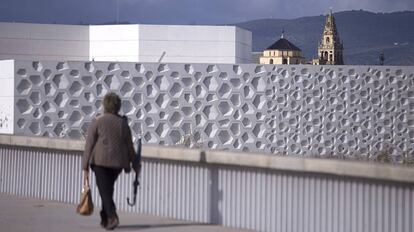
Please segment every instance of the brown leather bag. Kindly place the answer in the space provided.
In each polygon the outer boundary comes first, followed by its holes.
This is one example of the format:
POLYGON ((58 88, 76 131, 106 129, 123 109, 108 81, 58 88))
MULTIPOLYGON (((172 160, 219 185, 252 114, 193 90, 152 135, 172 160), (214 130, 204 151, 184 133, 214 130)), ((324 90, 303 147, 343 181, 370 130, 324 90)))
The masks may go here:
POLYGON ((92 214, 94 209, 94 204, 93 206, 91 191, 89 187, 88 186, 84 186, 81 193, 81 199, 79 204, 78 204, 76 212, 81 215, 86 216, 88 216, 92 214))

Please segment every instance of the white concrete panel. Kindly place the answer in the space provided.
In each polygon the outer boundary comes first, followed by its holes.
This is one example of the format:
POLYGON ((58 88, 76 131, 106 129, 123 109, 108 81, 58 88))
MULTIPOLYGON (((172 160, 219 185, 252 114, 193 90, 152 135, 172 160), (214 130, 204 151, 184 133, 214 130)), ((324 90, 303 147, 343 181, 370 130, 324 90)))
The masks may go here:
POLYGON ((0 38, 10 38, 33 39, 37 39, 60 40, 80 40, 89 41, 89 26, 72 25, 48 24, 41 24, 19 23, 0 23, 0 32, 1 30, 0 38))
POLYGON ((3 33, 0 33, 0 38, 29 38, 28 24, 16 23, 8 23, 0 22, 0 31, 3 33))
POLYGON ((97 58, 101 56, 134 56, 138 59, 138 42, 136 41, 92 41, 90 45, 90 56, 93 57, 97 58))
MULTIPOLYGON (((10 97, 1 97, 0 95, 0 134, 13 134, 14 132, 14 96, 10 97)), ((2 87, 3 81, 1 79, 0 84, 2 87)))
POLYGON ((237 63, 250 63, 252 62, 251 58, 252 46, 252 36, 251 32, 238 28, 236 28, 236 56, 237 63))
POLYGON ((185 41, 235 41, 235 26, 210 26, 176 25, 140 25, 140 40, 162 40, 185 41))
POLYGON ((90 42, 89 59, 99 61, 131 61, 135 62, 139 61, 138 51, 139 47, 139 25, 103 25, 101 26, 90 26, 90 42))
POLYGON ((13 134, 14 132, 14 73, 14 60, 2 60, 0 63, 0 134, 13 134))
POLYGON ((89 34, 87 26, 65 25, 41 24, 19 24, 17 28, 20 30, 24 30, 27 34, 26 33, 25 38, 36 39, 60 40, 84 40, 84 41, 88 40, 89 34))
POLYGON ((89 57, 81 56, 77 56, 57 55, 48 55, 40 54, 42 55, 24 54, 0 54, 0 60, 2 59, 6 59, 25 60, 37 60, 48 61, 57 60, 76 61, 82 61, 89 60, 89 57))
POLYGON ((56 40, 52 41, 42 40, 34 40, 30 42, 30 48, 31 54, 35 55, 40 54, 58 56, 84 56, 87 60, 89 47, 88 44, 82 41, 62 41, 56 40))
POLYGON ((30 38, 37 39, 57 40, 61 40, 88 41, 89 39, 89 26, 73 25, 50 25, 34 24, 34 26, 30 26, 31 30, 30 31, 30 38))
POLYGON ((173 25, 169 26, 161 25, 140 25, 140 44, 139 48, 140 62, 157 62, 164 52, 163 62, 181 62, 204 63, 246 63, 250 61, 251 45, 251 32, 231 26, 181 26, 173 25), (236 29, 240 32, 236 35, 236 29), (241 38, 236 38, 239 34, 241 38))
POLYGON ((131 62, 138 62, 138 57, 136 56, 118 56, 115 55, 111 56, 100 56, 90 58, 93 59, 95 61, 114 61, 131 62))
POLYGON ((90 40, 93 41, 97 41, 95 40, 102 41, 114 40, 117 41, 137 41, 139 38, 139 25, 99 25, 95 26, 90 26, 89 32, 90 34, 90 40))
POLYGON ((0 38, 0 54, 11 54, 9 55, 16 54, 32 54, 31 49, 30 40, 25 39, 13 38, 0 38))
POLYGON ((42 24, 8 23, 0 23, 0 59, 48 60, 87 60, 116 61, 147 62, 157 62, 165 50, 165 59, 175 63, 179 62, 214 63, 225 59, 225 63, 232 62, 244 63, 250 59, 251 43, 251 32, 232 26, 207 26, 163 25, 116 25, 82 26, 42 24), (155 59, 141 59, 141 57, 158 57, 155 59), (194 57, 193 61, 181 57, 194 57))
POLYGON ((13 79, 14 77, 14 60, 0 60, 0 79, 13 79))
POLYGON ((6 79, 0 78, 0 97, 13 97, 14 95, 14 80, 15 79, 11 78, 6 79))
POLYGON ((236 46, 236 57, 237 63, 252 63, 252 61, 251 52, 248 51, 251 51, 251 47, 250 46, 246 46, 240 45, 241 46, 236 46))
MULTIPOLYGON (((165 55, 162 60, 161 63, 201 63, 222 64, 232 64, 236 63, 236 61, 235 57, 209 57, 201 56, 203 57, 189 56, 169 56, 165 55)), ((150 56, 152 55, 149 55, 145 56, 139 56, 140 62, 158 62, 160 58, 161 55, 157 56, 157 55, 150 56)))
POLYGON ((235 32, 236 30, 236 36, 235 38, 237 43, 239 43, 243 44, 247 46, 251 46, 252 42, 252 36, 251 32, 243 29, 239 28, 236 27, 235 32))
POLYGON ((181 41, 141 41, 140 46, 140 55, 144 56, 149 55, 162 54, 163 51, 165 51, 166 55, 177 56, 196 56, 200 57, 221 56, 234 56, 235 52, 235 48, 234 43, 224 42, 201 42, 193 41, 189 42, 181 41))
POLYGON ((75 60, 87 60, 89 57, 89 26, 56 25, 48 24, 6 23, 0 23, 0 29, 1 33, 0 38, 0 58, 13 58, 39 60, 39 59, 54 60, 58 59, 71 60, 78 56, 79 58, 75 60))

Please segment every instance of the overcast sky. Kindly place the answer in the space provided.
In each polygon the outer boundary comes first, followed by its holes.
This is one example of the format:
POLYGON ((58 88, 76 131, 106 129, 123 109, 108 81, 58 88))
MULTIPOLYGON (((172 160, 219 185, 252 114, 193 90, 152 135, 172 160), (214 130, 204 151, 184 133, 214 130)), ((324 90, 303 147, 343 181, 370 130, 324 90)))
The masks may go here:
POLYGON ((329 7, 333 8, 334 12, 349 10, 365 10, 375 12, 388 12, 410 10, 414 10, 414 0, 0 0, 0 21, 32 22, 45 23, 100 23, 115 22, 117 18, 117 9, 119 9, 118 19, 122 22, 141 23, 176 24, 230 24, 254 19, 269 18, 276 18, 287 19, 325 14, 329 11, 329 7))

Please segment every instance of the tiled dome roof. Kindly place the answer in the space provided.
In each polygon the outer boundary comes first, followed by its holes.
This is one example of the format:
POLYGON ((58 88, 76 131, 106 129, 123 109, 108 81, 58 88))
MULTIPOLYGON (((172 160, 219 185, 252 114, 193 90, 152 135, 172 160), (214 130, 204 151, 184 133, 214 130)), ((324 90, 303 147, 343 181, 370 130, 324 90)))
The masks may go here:
POLYGON ((281 38, 265 50, 284 50, 297 51, 301 51, 301 49, 297 47, 286 39, 282 38, 281 38))

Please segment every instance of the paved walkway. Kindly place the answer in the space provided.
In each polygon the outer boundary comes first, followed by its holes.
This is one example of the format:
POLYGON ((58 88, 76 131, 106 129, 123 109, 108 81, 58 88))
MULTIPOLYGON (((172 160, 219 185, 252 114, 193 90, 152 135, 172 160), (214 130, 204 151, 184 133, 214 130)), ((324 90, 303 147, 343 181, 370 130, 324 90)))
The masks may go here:
MULTIPOLYGON (((94 215, 86 217, 75 214, 75 205, 47 201, 29 198, 25 198, 0 194, 0 231, 15 232, 25 232, 29 231, 34 232, 65 232, 74 231, 78 232, 85 231, 91 232, 96 231, 106 231, 99 226, 99 210, 95 210, 94 215)), ((204 224, 200 224, 147 215, 125 213, 119 212, 120 222, 120 226, 114 231, 149 231, 153 232, 170 231, 186 231, 191 232, 195 231, 206 232, 229 232, 244 231, 235 229, 227 228, 214 225, 204 224)))

